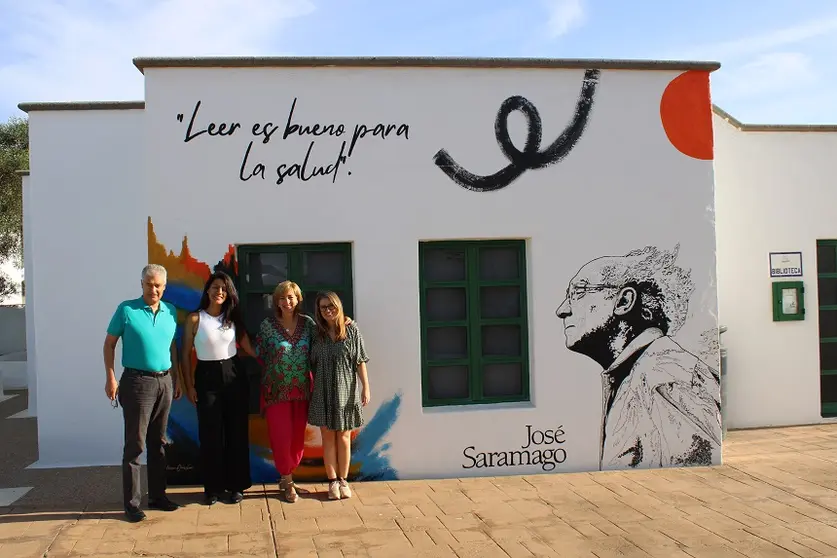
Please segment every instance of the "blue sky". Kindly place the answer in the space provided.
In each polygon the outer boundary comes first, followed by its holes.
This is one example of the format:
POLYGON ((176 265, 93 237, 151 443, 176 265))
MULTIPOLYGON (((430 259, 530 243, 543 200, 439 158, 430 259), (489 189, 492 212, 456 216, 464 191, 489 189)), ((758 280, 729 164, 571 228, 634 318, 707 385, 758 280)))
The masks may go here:
POLYGON ((723 63, 712 79, 713 102, 746 123, 837 123, 837 3, 833 0, 424 0, 47 0, 0 0, 0 119, 22 114, 15 106, 23 101, 124 100, 143 99, 143 81, 130 59, 137 56, 285 55, 336 56, 400 55, 713 60, 723 63))

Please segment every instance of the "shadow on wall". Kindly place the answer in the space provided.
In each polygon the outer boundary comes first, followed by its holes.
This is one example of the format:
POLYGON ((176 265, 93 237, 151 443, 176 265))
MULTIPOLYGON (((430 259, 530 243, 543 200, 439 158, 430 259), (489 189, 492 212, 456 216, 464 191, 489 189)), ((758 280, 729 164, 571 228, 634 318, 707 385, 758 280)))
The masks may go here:
MULTIPOLYGON (((166 266, 168 277, 163 299, 177 307, 178 323, 176 342, 179 351, 181 346, 182 326, 187 314, 197 308, 205 281, 213 271, 224 271, 237 282, 238 268, 233 245, 212 268, 189 253, 188 240, 184 237, 180 254, 176 255, 158 242, 150 217, 148 223, 148 262, 166 266)), ((390 443, 385 441, 399 414, 403 394, 397 393, 382 403, 373 415, 365 417, 367 424, 352 433, 352 453, 349 477, 354 480, 397 480, 399 474, 391 466, 389 456, 390 443)), ((195 407, 185 398, 173 402, 169 420, 167 457, 168 481, 171 485, 201 485, 197 415, 195 407)), ((251 411, 249 423, 251 474, 253 483, 278 483, 279 476, 273 463, 265 419, 259 415, 257 392, 259 377, 251 374, 251 411)), ((293 475, 297 481, 324 481, 326 477, 323 461, 323 452, 319 429, 309 425, 306 431, 302 464, 293 475)), ((193 370, 196 359, 193 351, 193 370)))

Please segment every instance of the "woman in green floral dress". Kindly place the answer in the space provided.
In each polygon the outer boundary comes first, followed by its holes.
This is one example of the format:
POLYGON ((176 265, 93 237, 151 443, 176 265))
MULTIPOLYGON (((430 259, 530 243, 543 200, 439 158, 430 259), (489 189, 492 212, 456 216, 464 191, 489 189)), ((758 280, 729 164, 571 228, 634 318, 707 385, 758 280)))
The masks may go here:
POLYGON ((314 378, 314 385, 308 412, 308 423, 321 428, 325 468, 329 481, 328 495, 330 499, 350 498, 352 494, 347 481, 351 452, 351 431, 363 425, 362 407, 369 403, 370 393, 366 364, 368 360, 363 339, 355 321, 346 325, 341 301, 334 292, 319 293, 315 300, 317 332, 313 335, 310 355, 314 378))
POLYGON ((313 319, 300 313, 302 298, 301 290, 296 283, 285 281, 278 285, 273 294, 274 315, 263 319, 255 343, 257 356, 262 366, 261 395, 261 407, 265 416, 275 465, 281 476, 281 494, 287 502, 294 502, 298 499, 292 476, 303 456, 305 434, 311 390, 309 359, 310 344, 316 328, 313 319))

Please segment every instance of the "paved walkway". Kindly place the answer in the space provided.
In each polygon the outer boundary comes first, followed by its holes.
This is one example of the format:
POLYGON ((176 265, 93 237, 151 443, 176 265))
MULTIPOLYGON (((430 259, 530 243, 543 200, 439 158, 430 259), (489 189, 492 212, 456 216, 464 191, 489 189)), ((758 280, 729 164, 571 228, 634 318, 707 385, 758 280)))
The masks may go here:
MULTIPOLYGON (((44 556, 149 557, 235 556, 336 558, 353 556, 408 557, 529 557, 533 556, 718 558, 733 557, 837 557, 837 425, 736 432, 729 433, 723 467, 427 481, 408 481, 354 484, 356 497, 345 501, 323 501, 324 485, 308 486, 313 492, 292 505, 279 503, 276 485, 254 487, 240 505, 201 506, 196 490, 173 489, 173 497, 188 505, 175 513, 147 512, 150 519, 137 525, 124 522, 114 495, 119 481, 113 468, 85 469, 87 482, 104 481, 108 489, 70 490, 70 499, 53 498, 40 484, 10 508, 0 508, 0 556, 7 558, 44 556), (109 502, 84 500, 79 494, 108 494, 109 502)), ((51 472, 40 481, 53 483, 55 494, 61 494, 62 477, 78 480, 78 470, 51 472)), ((0 455, 6 456, 10 421, 31 419, 0 419, 0 455)), ((0 416, 11 414, 10 402, 0 403, 0 416)))

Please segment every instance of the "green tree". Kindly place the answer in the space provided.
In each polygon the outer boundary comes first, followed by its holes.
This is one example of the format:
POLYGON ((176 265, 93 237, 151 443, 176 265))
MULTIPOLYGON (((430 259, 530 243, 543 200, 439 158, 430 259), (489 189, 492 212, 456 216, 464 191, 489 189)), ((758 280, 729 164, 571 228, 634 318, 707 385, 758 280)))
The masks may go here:
MULTIPOLYGON (((5 123, 0 123, 0 265, 12 261, 18 268, 23 266, 22 225, 22 177, 15 171, 29 169, 28 119, 12 117, 5 123)), ((0 272, 0 301, 19 292, 19 287, 7 274, 0 272)))

